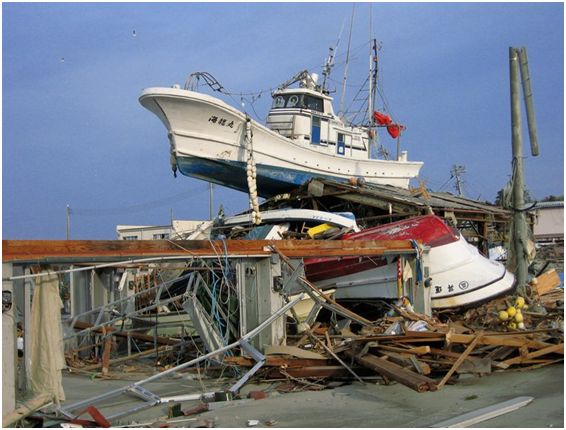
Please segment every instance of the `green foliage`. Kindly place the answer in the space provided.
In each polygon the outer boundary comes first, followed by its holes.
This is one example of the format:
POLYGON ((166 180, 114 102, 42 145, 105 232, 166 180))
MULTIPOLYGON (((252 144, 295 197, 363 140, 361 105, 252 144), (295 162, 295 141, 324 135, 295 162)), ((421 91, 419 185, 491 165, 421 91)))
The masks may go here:
POLYGON ((560 201, 564 201, 564 195, 551 195, 547 196, 539 201, 544 202, 551 202, 560 201))
MULTIPOLYGON (((497 193, 496 198, 494 204, 498 206, 503 206, 503 195, 505 188, 501 188, 497 193)), ((531 195, 529 190, 525 188, 524 191, 523 197, 524 199, 524 203, 528 203, 534 201, 533 197, 531 195)))

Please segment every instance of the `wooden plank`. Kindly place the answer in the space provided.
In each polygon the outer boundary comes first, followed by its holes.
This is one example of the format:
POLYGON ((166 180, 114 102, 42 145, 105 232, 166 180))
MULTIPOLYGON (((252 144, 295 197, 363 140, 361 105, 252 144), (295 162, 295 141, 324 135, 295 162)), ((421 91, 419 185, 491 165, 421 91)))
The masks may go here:
POLYGON ((389 379, 394 380, 418 392, 433 391, 437 389, 435 381, 425 376, 420 375, 388 361, 371 354, 367 354, 363 356, 360 356, 355 352, 351 350, 345 352, 346 355, 354 359, 358 364, 369 368, 389 379))
POLYGON ((539 296, 542 296, 550 292, 557 287, 561 285, 561 281, 555 269, 554 268, 545 272, 539 276, 531 280, 531 283, 539 296))
MULTIPOLYGON (((492 359, 488 357, 478 357, 468 356, 456 371, 458 373, 475 373, 486 374, 491 373, 492 359)), ((454 358, 456 359, 460 357, 459 353, 454 352, 436 348, 431 348, 431 352, 432 354, 450 358, 454 358)))
POLYGON ((305 350, 294 346, 282 345, 270 345, 265 347, 264 354, 265 356, 274 355, 290 355, 294 357, 306 359, 311 359, 326 360, 327 358, 321 354, 310 351, 305 350))
POLYGON ((427 345, 416 347, 411 347, 405 348, 397 347, 386 345, 378 345, 381 350, 407 354, 423 355, 427 354, 431 352, 431 347, 427 345))
POLYGON ((525 363, 532 359, 543 356, 547 354, 553 353, 564 354, 564 345, 565 344, 562 343, 554 345, 534 351, 522 356, 520 356, 503 361, 499 363, 497 367, 506 368, 514 364, 518 364, 525 363))
POLYGON ((511 412, 529 404, 535 398, 531 397, 523 396, 473 411, 445 421, 440 422, 430 426, 433 428, 445 428, 468 427, 504 414, 511 412))
POLYGON ((438 389, 442 388, 445 384, 450 378, 456 370, 457 370, 467 357, 474 349, 482 337, 483 333, 479 333, 472 342, 468 345, 466 349, 458 358, 452 367, 448 372, 443 378, 438 385, 438 389))
MULTIPOLYGON (((198 241, 194 240, 190 241, 140 240, 136 241, 100 240, 2 240, 3 261, 37 261, 60 258, 97 258, 104 257, 111 258, 185 256, 215 256, 226 252, 232 256, 259 255, 271 255, 269 247, 275 241, 257 240, 198 241)), ((408 240, 354 241, 330 240, 277 240, 277 246, 281 252, 290 257, 346 256, 381 255, 388 253, 415 253, 411 244, 408 240)))
MULTIPOLYGON (((102 358, 102 375, 104 376, 108 375, 110 363, 110 355, 112 343, 112 336, 110 335, 105 338, 103 349, 102 358)), ((107 327, 102 327, 103 336, 107 334, 106 333, 112 331, 105 328, 107 327)))
MULTIPOLYGON (((281 357, 271 356, 267 356, 264 367, 276 367, 297 368, 321 366, 321 364, 331 364, 331 359, 324 362, 318 359, 304 359, 281 357)), ((223 360, 225 363, 245 367, 252 367, 257 363, 253 359, 245 357, 235 357, 225 356, 223 360)))
POLYGON ((28 416, 34 412, 40 409, 48 404, 52 403, 53 395, 48 393, 43 393, 34 397, 23 404, 14 410, 2 416, 2 420, 3 428, 9 427, 11 426, 20 420, 28 416))
MULTIPOLYGON (((482 336, 480 343, 482 345, 512 346, 517 347, 526 346, 533 349, 538 349, 547 347, 553 345, 548 343, 530 339, 517 333, 512 336, 508 336, 486 335, 482 336)), ((471 342, 475 339, 475 335, 458 334, 452 333, 450 337, 451 343, 469 344, 471 342)))
POLYGON ((431 372, 431 368, 427 363, 423 362, 417 360, 416 367, 411 358, 416 359, 412 355, 408 357, 406 356, 404 357, 400 354, 393 352, 384 352, 380 351, 387 359, 403 367, 408 368, 412 368, 419 367, 414 370, 424 375, 429 375, 431 372))

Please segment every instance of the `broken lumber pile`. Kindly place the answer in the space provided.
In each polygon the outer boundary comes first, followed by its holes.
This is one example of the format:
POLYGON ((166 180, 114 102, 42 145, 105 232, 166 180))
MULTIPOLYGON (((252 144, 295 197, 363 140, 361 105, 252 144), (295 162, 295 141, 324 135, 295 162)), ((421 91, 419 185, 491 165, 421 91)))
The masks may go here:
MULTIPOLYGON (((467 311, 447 313, 436 317, 428 317, 394 305, 396 316, 386 316, 353 331, 349 320, 341 320, 334 324, 318 322, 304 333, 288 336, 287 355, 283 347, 277 356, 267 354, 264 377, 275 378, 289 377, 321 380, 341 378, 364 380, 372 376, 379 376, 386 384, 395 381, 418 392, 433 391, 455 382, 460 374, 468 373, 485 375, 495 372, 528 370, 564 361, 563 310, 555 301, 548 306, 540 301, 528 299, 528 303, 513 297, 503 297, 467 311), (512 308, 522 316, 523 328, 518 329, 507 320, 499 319, 500 310, 512 308), (317 359, 307 358, 312 356, 318 355, 317 359)), ((254 361, 240 357, 226 358, 233 365, 251 367, 254 361)))

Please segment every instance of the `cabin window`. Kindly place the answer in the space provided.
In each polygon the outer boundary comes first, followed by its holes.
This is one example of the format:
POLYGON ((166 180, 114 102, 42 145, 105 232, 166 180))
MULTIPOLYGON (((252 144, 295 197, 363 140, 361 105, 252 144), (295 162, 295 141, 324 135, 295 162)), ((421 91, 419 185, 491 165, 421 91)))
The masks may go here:
POLYGON ((125 236, 124 235, 123 240, 138 240, 138 236, 136 235, 130 235, 129 236, 125 236))
POLYGON ((319 145, 320 144, 321 130, 321 118, 316 116, 312 117, 311 138, 311 143, 319 145))
POLYGON ((320 112, 324 112, 323 105, 323 100, 319 98, 308 95, 306 96, 305 97, 305 106, 307 109, 314 110, 320 112))
POLYGON ((273 108, 281 108, 285 107, 285 100, 283 96, 278 96, 274 98, 273 104, 273 108))
POLYGON ((286 95, 279 95, 274 98, 272 108, 276 109, 285 108, 300 108, 304 107, 303 104, 303 95, 299 94, 288 94, 286 95))
POLYGON ((345 155, 345 135, 342 133, 338 133, 337 136, 337 154, 341 155, 345 155))

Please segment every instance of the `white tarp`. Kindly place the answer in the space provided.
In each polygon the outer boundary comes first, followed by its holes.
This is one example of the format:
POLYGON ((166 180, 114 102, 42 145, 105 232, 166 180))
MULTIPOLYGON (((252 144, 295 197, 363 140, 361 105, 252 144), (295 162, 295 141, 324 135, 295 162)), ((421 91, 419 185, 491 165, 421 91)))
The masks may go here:
POLYGON ((32 301, 31 316, 31 389, 35 394, 48 393, 52 395, 54 402, 58 403, 65 400, 65 396, 62 384, 62 371, 66 366, 64 354, 63 336, 61 324, 61 309, 63 305, 59 293, 59 281, 57 275, 51 274, 41 277, 36 281, 32 301))

